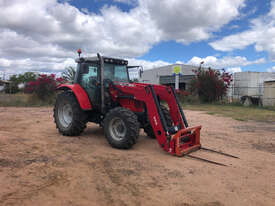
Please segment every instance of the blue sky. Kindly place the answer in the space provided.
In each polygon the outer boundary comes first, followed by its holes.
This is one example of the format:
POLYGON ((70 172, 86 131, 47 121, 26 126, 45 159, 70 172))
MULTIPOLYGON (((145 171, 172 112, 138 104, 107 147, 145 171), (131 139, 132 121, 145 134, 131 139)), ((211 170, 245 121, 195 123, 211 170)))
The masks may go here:
MULTIPOLYGON (((145 54, 137 58, 142 59, 150 61, 154 61, 161 60, 169 62, 174 62, 179 61, 188 62, 192 57, 197 56, 201 57, 212 56, 216 56, 220 57, 227 56, 242 56, 247 57, 248 60, 263 58, 267 59, 267 63, 246 66, 242 66, 242 71, 265 71, 273 66, 273 62, 268 61, 268 53, 264 51, 262 52, 256 52, 253 45, 241 50, 238 49, 234 51, 227 52, 217 51, 211 47, 208 43, 216 39, 218 39, 228 35, 235 34, 249 29, 250 21, 258 17, 264 16, 270 11, 271 7, 270 0, 250 0, 245 2, 246 6, 240 10, 241 16, 233 20, 216 32, 213 33, 213 37, 209 39, 204 41, 196 42, 184 45, 173 40, 167 41, 163 41, 155 45, 145 54)), ((69 2, 76 7, 80 9, 84 8, 91 12, 99 13, 101 8, 107 5, 115 5, 123 11, 128 12, 136 6, 134 3, 116 2, 109 0, 93 0, 89 1, 85 0, 73 0, 69 2)))
POLYGON ((218 69, 225 68, 229 71, 264 71, 275 72, 275 4, 273 0, 198 0, 194 1, 186 0, 90 0, 46 0, 42 1, 30 0, 23 1, 19 0, 8 1, 0 0, 0 29, 0 73, 15 73, 27 71, 36 71, 57 73, 63 70, 66 66, 74 65, 75 52, 76 48, 82 48, 85 56, 91 55, 100 52, 106 55, 127 58, 131 64, 141 64, 147 69, 173 63, 180 63, 198 65, 201 61, 205 61, 205 66, 210 66, 218 69))

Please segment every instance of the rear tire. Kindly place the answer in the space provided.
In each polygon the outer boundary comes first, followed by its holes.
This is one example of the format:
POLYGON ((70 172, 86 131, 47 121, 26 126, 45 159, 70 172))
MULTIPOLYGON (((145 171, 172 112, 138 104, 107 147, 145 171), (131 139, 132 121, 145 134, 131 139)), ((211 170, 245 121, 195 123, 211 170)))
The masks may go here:
POLYGON ((138 138, 139 134, 139 128, 140 130, 138 119, 136 115, 131 111, 125 108, 120 107, 116 107, 108 112, 104 120, 104 130, 105 136, 110 145, 115 148, 122 149, 130 149, 136 142, 138 138))
MULTIPOLYGON (((160 107, 162 111, 168 127, 171 127, 173 124, 173 122, 170 116, 170 112, 169 111, 165 106, 161 105, 160 106, 160 107)), ((151 125, 149 119, 147 123, 144 127, 144 132, 151 138, 156 138, 155 133, 154 135, 154 131, 151 125)))
POLYGON ((56 126, 61 134, 65 135, 66 136, 76 136, 82 133, 83 131, 86 127, 87 120, 87 116, 85 112, 81 109, 74 95, 71 91, 64 91, 57 96, 56 102, 54 108, 54 119, 56 126))

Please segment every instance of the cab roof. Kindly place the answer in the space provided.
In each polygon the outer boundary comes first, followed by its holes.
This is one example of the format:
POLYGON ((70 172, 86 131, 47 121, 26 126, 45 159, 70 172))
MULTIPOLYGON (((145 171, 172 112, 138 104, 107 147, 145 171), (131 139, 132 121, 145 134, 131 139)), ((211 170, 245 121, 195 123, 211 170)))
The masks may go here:
MULTIPOLYGON (((115 58, 102 56, 103 59, 105 63, 115 64, 124 65, 128 65, 128 61, 127 60, 115 58)), ((96 56, 92 57, 84 57, 78 58, 75 60, 77 63, 94 62, 98 63, 99 62, 99 58, 96 56)))

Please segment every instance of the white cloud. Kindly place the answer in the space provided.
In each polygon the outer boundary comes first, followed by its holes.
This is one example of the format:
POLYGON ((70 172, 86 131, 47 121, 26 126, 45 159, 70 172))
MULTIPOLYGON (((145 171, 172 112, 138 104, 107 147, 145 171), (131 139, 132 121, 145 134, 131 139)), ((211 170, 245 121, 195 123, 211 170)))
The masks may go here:
POLYGON ((220 40, 213 42, 210 43, 210 44, 213 48, 217 50, 226 52, 227 51, 231 51, 235 49, 243 49, 250 45, 255 43, 259 37, 260 34, 258 32, 254 31, 245 31, 247 32, 240 33, 236 35, 234 35, 228 36, 220 40))
POLYGON ((176 40, 177 42, 188 43, 207 39, 211 36, 213 31, 218 31, 221 27, 240 15, 239 10, 240 8, 244 7, 244 0, 198 0, 192 1, 188 0, 158 1, 141 0, 142 3, 149 12, 152 19, 156 22, 156 26, 161 30, 163 39, 168 40, 176 40))
POLYGON ((115 2, 122 3, 126 4, 133 5, 137 4, 137 0, 112 0, 115 2))
POLYGON ((150 61, 142 60, 131 58, 132 59, 128 59, 129 65, 139 65, 143 66, 144 70, 151 69, 167 65, 171 64, 171 63, 160 60, 156 61, 150 61))
POLYGON ((253 61, 249 61, 246 57, 237 56, 233 57, 226 57, 218 58, 214 56, 207 56, 209 57, 202 58, 198 57, 194 57, 190 60, 189 60, 187 64, 189 64, 199 66, 201 62, 204 62, 203 66, 206 67, 210 67, 208 66, 218 69, 227 68, 245 66, 255 64, 260 64, 265 63, 265 59, 263 58, 258 59, 253 61))
POLYGON ((231 73, 242 72, 242 71, 241 67, 234 67, 232 68, 228 68, 226 71, 231 73))
POLYGON ((22 73, 26 71, 41 72, 53 73, 57 73, 63 71, 65 67, 71 66, 75 67, 76 65, 74 59, 70 58, 53 58, 47 57, 47 58, 29 59, 31 58, 20 59, 10 60, 2 58, 0 60, 0 67, 5 67, 5 73, 9 74, 13 74, 22 73))
POLYGON ((267 72, 275 72, 275 66, 271 67, 273 68, 269 68, 268 67, 267 72))
POLYGON ((233 25, 228 28, 233 30, 234 29, 239 29, 241 27, 238 25, 233 25))
POLYGON ((0 0, 0 57, 12 62, 11 64, 2 66, 1 70, 8 69, 13 65, 13 70, 32 69, 32 68, 54 70, 69 59, 76 58, 75 50, 81 47, 86 54, 99 52, 109 56, 120 56, 131 58, 140 56, 148 52, 153 45, 166 40, 174 40, 178 42, 187 43, 208 39, 213 33, 232 20, 239 16, 239 11, 244 5, 244 0, 198 0, 194 1, 186 0, 165 0, 161 1, 143 0, 115 0, 122 2, 137 2, 135 7, 126 12, 114 6, 105 6, 97 13, 93 13, 89 12, 85 9, 82 11, 71 5, 69 1, 45 0, 41 1, 33 0, 14 0, 6 1, 0 0))
POLYGON ((209 43, 214 49, 222 51, 232 51, 236 49, 243 49, 250 45, 254 45, 256 51, 260 52, 263 51, 268 51, 271 60, 275 61, 275 1, 273 0, 271 3, 271 10, 266 16, 262 16, 251 21, 250 29, 236 34, 227 36, 219 40, 209 43))
MULTIPOLYGON (((17 45, 17 49, 21 53, 25 54, 29 49, 33 45, 41 49, 50 50, 46 47, 53 47, 57 52, 71 51, 80 47, 87 52, 95 52, 99 51, 108 55, 113 55, 118 54, 131 57, 141 55, 150 49, 152 45, 160 40, 158 33, 147 13, 138 8, 132 9, 129 13, 123 12, 115 6, 107 7, 103 7, 100 14, 86 14, 80 11, 76 8, 67 3, 62 4, 52 0, 39 1, 31 0, 22 1, 14 0, 12 2, 0 4, 1 13, 0 14, 0 28, 2 33, 6 33, 7 37, 1 39, 7 44, 11 36, 21 44, 17 45), (23 44, 25 39, 28 44, 23 44)), ((49 56, 45 50, 42 55, 49 56)))
POLYGON ((1 58, 0 59, 0 67, 9 67, 11 65, 11 61, 7 59, 1 58))
MULTIPOLYGON (((65 68, 69 66, 76 67, 75 59, 71 58, 61 58, 45 57, 43 58, 39 58, 35 60, 32 60, 28 58, 24 59, 16 60, 11 61, 11 60, 0 58, 0 67, 5 67, 6 69, 5 70, 6 74, 10 74, 21 73, 25 71, 42 72, 51 73, 55 73, 62 72, 65 68), (15 70, 14 68, 19 68, 15 70)), ((159 60, 157 61, 151 61, 141 60, 133 58, 128 58, 129 65, 136 66, 142 66, 145 70, 154 68, 166 65, 171 64, 171 63, 159 60)), ((88 56, 95 56, 95 54, 92 54, 88 56)))
MULTIPOLYGON (((156 61, 151 61, 141 60, 133 58, 129 58, 128 61, 129 65, 136 66, 142 66, 144 70, 152 69, 155 68, 171 64, 171 63, 160 60, 156 61)), ((139 78, 138 71, 139 70, 135 69, 133 70, 129 70, 130 77, 133 78, 139 78)))

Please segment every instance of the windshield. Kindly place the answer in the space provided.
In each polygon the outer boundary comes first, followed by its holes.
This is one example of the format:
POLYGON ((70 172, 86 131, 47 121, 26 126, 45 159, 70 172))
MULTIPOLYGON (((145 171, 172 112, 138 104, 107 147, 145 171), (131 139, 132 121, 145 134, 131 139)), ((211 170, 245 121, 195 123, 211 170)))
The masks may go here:
POLYGON ((127 69, 126 65, 117 65, 105 63, 104 66, 104 79, 109 79, 113 81, 124 82, 129 82, 128 72, 127 69))

